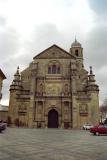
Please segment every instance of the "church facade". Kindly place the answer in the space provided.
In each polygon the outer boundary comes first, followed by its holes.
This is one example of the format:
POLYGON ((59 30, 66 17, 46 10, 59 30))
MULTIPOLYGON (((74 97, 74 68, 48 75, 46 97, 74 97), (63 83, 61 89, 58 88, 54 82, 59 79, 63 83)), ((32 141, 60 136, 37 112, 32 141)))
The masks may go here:
POLYGON ((19 69, 18 67, 12 83, 10 86, 10 90, 9 113, 9 117, 11 120, 12 125, 16 125, 37 128, 81 128, 84 123, 92 124, 94 125, 99 123, 99 88, 95 81, 95 75, 94 75, 91 66, 89 73, 85 70, 83 62, 83 49, 80 43, 76 39, 72 44, 69 52, 68 52, 56 45, 51 46, 34 57, 33 60, 26 69, 19 73, 19 69))

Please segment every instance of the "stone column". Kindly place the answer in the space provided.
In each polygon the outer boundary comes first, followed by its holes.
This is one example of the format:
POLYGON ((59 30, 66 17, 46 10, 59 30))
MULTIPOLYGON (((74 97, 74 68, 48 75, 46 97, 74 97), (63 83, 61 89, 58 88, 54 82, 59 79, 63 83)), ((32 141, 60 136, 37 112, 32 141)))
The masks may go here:
POLYGON ((48 128, 48 115, 45 115, 45 128, 48 128))
POLYGON ((77 116, 78 113, 77 111, 76 96, 76 65, 74 61, 71 65, 71 91, 72 103, 71 107, 72 105, 72 116, 71 114, 72 118, 72 126, 73 128, 77 128, 77 123, 78 123, 77 118, 78 114, 77 116))
POLYGON ((69 102, 69 128, 72 128, 72 105, 70 101, 69 102))
POLYGON ((31 82, 30 95, 30 99, 29 114, 29 125, 28 123, 29 127, 33 127, 33 122, 34 116, 33 112, 34 114, 35 100, 36 86, 36 82, 37 68, 37 63, 33 62, 30 64, 31 72, 31 82))

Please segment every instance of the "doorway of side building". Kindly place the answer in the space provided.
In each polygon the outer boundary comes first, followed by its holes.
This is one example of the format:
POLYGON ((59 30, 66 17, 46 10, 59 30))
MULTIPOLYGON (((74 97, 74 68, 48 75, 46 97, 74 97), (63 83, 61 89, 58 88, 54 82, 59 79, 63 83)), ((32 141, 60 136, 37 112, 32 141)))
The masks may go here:
POLYGON ((58 128, 58 112, 54 109, 53 109, 49 111, 48 114, 48 128, 58 128))

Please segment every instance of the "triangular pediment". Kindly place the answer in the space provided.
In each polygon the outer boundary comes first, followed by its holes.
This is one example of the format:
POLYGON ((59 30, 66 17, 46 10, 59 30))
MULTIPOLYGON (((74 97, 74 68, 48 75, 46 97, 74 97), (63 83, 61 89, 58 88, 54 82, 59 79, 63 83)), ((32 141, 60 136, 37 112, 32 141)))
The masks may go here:
POLYGON ((65 58, 69 59, 70 58, 74 59, 76 58, 69 53, 63 49, 58 46, 54 44, 55 45, 53 45, 50 47, 46 49, 33 58, 34 59, 57 59, 55 58, 59 59, 63 59, 65 58))

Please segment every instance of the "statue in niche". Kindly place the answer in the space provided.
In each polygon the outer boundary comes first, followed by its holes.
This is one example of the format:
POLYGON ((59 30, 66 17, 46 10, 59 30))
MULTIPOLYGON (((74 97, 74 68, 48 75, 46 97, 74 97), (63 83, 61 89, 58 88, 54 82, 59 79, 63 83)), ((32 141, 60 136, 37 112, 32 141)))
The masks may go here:
POLYGON ((43 84, 40 84, 39 87, 39 95, 43 95, 43 84))
POLYGON ((64 110, 64 119, 67 120, 68 118, 68 112, 69 114, 68 109, 68 108, 67 106, 64 110))
POLYGON ((42 116, 42 106, 40 105, 38 105, 38 120, 41 120, 42 116))
POLYGON ((64 113, 67 114, 68 114, 69 108, 69 106, 65 105, 64 106, 64 113))
POLYGON ((38 106, 38 114, 41 114, 42 113, 42 109, 41 106, 38 106))
POLYGON ((80 105, 79 110, 81 115, 82 114, 88 114, 88 106, 86 105, 80 105))
POLYGON ((64 94, 67 95, 69 94, 69 89, 68 84, 65 84, 64 89, 64 94))
POLYGON ((43 104, 42 101, 39 101, 38 104, 38 114, 41 114, 42 112, 42 108, 43 104))

